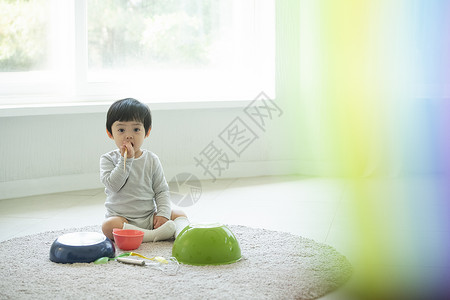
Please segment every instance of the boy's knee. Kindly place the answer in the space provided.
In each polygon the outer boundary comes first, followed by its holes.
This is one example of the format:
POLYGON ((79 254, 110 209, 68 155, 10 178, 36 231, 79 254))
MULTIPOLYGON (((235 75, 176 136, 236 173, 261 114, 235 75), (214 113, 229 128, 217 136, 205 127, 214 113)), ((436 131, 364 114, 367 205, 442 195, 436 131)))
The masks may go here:
POLYGON ((174 220, 179 217, 187 217, 187 215, 181 210, 172 210, 171 215, 171 220, 174 220))
POLYGON ((113 240, 113 229, 117 228, 122 229, 124 223, 128 223, 128 222, 125 218, 116 216, 118 217, 110 217, 105 220, 102 225, 102 230, 104 235, 108 237, 109 239, 113 240))

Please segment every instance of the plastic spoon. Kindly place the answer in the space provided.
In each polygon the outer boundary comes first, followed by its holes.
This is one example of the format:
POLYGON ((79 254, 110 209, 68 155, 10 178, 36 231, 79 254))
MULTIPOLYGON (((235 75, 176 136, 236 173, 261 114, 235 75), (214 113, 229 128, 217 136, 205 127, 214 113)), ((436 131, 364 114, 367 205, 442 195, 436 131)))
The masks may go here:
POLYGON ((112 260, 118 260, 118 258, 128 257, 131 256, 135 256, 149 260, 156 261, 159 263, 168 264, 168 261, 163 257, 157 256, 150 258, 149 258, 138 253, 132 252, 125 252, 113 258, 107 257, 101 257, 94 261, 94 264, 105 264, 112 260))
POLYGON ((108 257, 101 257, 94 261, 94 264, 105 264, 109 262, 110 258, 108 257))
POLYGON ((140 254, 133 252, 126 252, 121 254, 114 258, 102 257, 96 260, 93 264, 106 264, 111 260, 115 260, 123 263, 132 264, 143 266, 148 266, 155 267, 159 269, 163 272, 168 275, 176 275, 179 268, 179 264, 175 257, 170 257, 168 260, 163 257, 158 256, 150 258, 144 256, 140 254), (146 261, 126 258, 130 256, 137 256, 141 258, 153 261, 152 263, 146 263, 146 261))
POLYGON ((105 264, 109 262, 111 260, 117 260, 117 258, 130 256, 130 253, 123 253, 113 258, 107 257, 103 257, 99 258, 93 262, 95 263, 93 264, 105 264))
POLYGON ((160 263, 168 264, 168 261, 163 257, 157 256, 150 258, 144 256, 140 254, 134 252, 130 252, 130 256, 136 256, 146 259, 156 261, 160 263))
POLYGON ((117 260, 118 261, 123 263, 137 265, 141 266, 145 266, 146 264, 144 260, 133 259, 126 257, 118 257, 117 260))

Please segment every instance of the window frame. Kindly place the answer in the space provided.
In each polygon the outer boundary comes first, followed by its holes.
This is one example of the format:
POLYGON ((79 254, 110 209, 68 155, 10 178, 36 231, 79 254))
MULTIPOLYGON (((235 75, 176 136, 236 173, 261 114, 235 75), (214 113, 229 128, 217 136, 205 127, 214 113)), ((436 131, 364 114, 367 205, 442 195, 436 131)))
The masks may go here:
MULTIPOLYGON (((133 84, 121 85, 114 82, 88 82, 87 21, 87 0, 65 1, 51 0, 53 8, 63 13, 52 13, 51 22, 56 22, 65 26, 51 26, 58 29, 51 32, 53 38, 64 43, 55 43, 52 48, 55 53, 66 53, 56 58, 53 71, 31 72, 0 73, 0 108, 19 108, 13 115, 21 111, 25 114, 28 108, 49 107, 56 107, 55 111, 59 111, 64 107, 72 105, 78 107, 78 111, 83 112, 85 107, 102 107, 104 104, 123 97, 135 97, 146 103, 160 104, 161 109, 168 109, 175 106, 182 107, 187 107, 186 103, 190 103, 194 107, 212 107, 235 106, 245 101, 252 100, 259 92, 263 91, 267 94, 275 96, 275 1, 245 1, 246 5, 253 6, 253 14, 260 17, 265 13, 272 12, 272 19, 271 23, 264 19, 255 20, 260 24, 252 24, 260 29, 255 39, 255 47, 272 47, 265 52, 266 58, 270 57, 270 61, 265 61, 258 65, 259 69, 251 71, 262 74, 268 73, 262 82, 248 74, 226 74, 227 83, 217 80, 214 85, 212 73, 199 74, 199 79, 203 75, 204 84, 199 84, 195 93, 183 93, 183 86, 172 88, 173 92, 170 96, 164 97, 164 90, 148 93, 143 89, 139 91, 133 84), (264 32, 270 32, 269 36, 263 36, 264 32), (246 82, 246 76, 251 79, 246 82)), ((183 82, 183 78, 189 78, 189 74, 178 73, 178 82, 183 82)), ((164 74, 167 83, 173 74, 164 74)), ((221 74, 215 74, 219 79, 221 74)), ((162 85, 157 83, 155 88, 162 85)))

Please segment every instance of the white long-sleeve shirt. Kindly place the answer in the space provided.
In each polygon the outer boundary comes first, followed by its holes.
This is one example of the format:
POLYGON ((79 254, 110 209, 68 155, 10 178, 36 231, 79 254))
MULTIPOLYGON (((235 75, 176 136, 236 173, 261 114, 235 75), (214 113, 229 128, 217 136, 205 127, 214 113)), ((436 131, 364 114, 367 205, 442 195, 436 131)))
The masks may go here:
POLYGON ((171 215, 170 194, 168 187, 159 158, 153 153, 142 148, 143 153, 138 159, 128 158, 126 162, 126 168, 124 171, 124 159, 121 155, 119 150, 117 149, 108 153, 102 155, 100 159, 100 177, 102 182, 105 186, 105 192, 107 196, 105 203, 106 211, 106 217, 115 216, 121 216, 125 218, 144 218, 156 212, 156 215, 165 217, 169 220, 171 215))

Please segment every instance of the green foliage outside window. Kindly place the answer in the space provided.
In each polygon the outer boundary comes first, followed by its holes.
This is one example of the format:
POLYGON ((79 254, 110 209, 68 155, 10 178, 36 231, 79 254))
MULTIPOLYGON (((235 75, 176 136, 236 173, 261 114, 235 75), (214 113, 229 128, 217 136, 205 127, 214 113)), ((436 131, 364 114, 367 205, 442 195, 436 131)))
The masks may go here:
POLYGON ((48 1, 31 0, 27 1, 13 0, 0 0, 0 71, 6 72, 35 70, 45 67, 49 52, 47 35, 48 27, 48 1))
MULTIPOLYGON (((219 32, 220 10, 228 1, 212 0, 107 0, 87 0, 88 40, 88 66, 93 69, 106 69, 151 67, 192 66, 198 67, 209 63, 208 52, 219 32)), ((0 72, 25 71, 45 69, 55 53, 51 52, 50 42, 58 43, 61 41, 50 41, 51 23, 50 7, 52 0, 0 0, 0 72)))
POLYGON ((218 24, 219 1, 175 1, 171 0, 157 1, 130 1, 118 0, 112 1, 88 0, 88 32, 89 66, 102 69, 124 67, 181 65, 186 66, 208 64, 207 52, 218 24))

